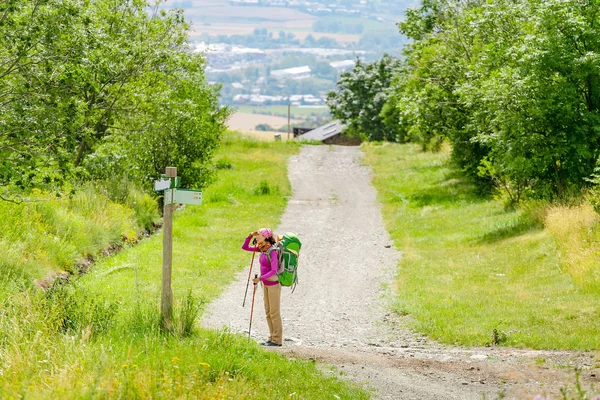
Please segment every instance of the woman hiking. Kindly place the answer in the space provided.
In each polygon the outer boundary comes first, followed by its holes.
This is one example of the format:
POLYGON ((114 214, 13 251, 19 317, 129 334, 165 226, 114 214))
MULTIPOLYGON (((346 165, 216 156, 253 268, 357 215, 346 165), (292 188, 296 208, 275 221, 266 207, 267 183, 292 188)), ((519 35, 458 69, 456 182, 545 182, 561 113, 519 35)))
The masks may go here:
POLYGON ((250 252, 259 251, 261 252, 259 259, 261 276, 253 279, 253 284, 263 283, 264 291, 264 304, 267 322, 269 329, 269 337, 266 342, 260 343, 264 346, 282 346, 282 321, 280 313, 281 286, 278 281, 278 251, 272 247, 275 243, 275 239, 272 231, 268 228, 262 228, 249 234, 244 243, 242 249, 250 252), (256 246, 251 246, 250 243, 253 238, 256 238, 256 246))

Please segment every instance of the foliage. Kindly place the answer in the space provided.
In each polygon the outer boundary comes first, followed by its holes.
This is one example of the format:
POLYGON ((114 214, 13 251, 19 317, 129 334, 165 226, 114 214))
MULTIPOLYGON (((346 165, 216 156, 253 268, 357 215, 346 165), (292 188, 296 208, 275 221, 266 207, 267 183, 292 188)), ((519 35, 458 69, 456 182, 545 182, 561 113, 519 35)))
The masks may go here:
POLYGON ((5 61, 0 65, 0 150, 3 161, 0 167, 0 185, 7 189, 45 186, 77 179, 102 178, 110 172, 148 184, 169 165, 179 166, 186 186, 204 187, 210 178, 209 159, 223 130, 228 110, 218 108, 216 88, 208 87, 203 75, 203 58, 189 51, 186 34, 187 26, 181 11, 161 12, 158 7, 151 8, 145 0, 29 0, 25 1, 9 0, 0 5, 0 30, 6 33, 0 39, 0 54, 5 61), (90 156, 94 159, 88 169, 87 161, 90 156))
POLYGON ((550 207, 545 218, 545 227, 552 233, 561 252, 562 266, 565 272, 567 272, 580 290, 595 292, 600 291, 600 267, 597 261, 597 257, 600 252, 600 247, 598 239, 600 229, 600 217, 588 204, 573 206, 550 207))
POLYGON ((399 28, 414 41, 405 49, 406 64, 396 70, 395 83, 387 107, 396 109, 411 138, 427 148, 446 139, 452 143, 454 160, 470 176, 484 185, 492 183, 517 203, 524 198, 564 198, 587 185, 586 178, 591 175, 600 152, 600 71, 598 67, 600 58, 600 27, 595 23, 600 7, 597 2, 564 1, 557 0, 524 2, 471 0, 467 1, 425 0, 419 8, 409 10, 399 28))
POLYGON ((339 119, 346 124, 349 133, 373 140, 381 140, 400 141, 402 137, 395 126, 386 124, 381 114, 384 105, 388 97, 388 90, 390 86, 392 72, 398 65, 398 60, 388 55, 384 55, 379 61, 365 64, 358 58, 352 71, 341 72, 337 85, 338 89, 328 94, 327 103, 333 117, 339 119))
POLYGON ((51 281, 43 282, 45 278, 61 271, 79 273, 81 269, 85 269, 90 259, 100 258, 111 249, 137 242, 142 233, 153 229, 153 224, 159 219, 156 200, 143 193, 130 182, 126 189, 125 199, 116 203, 110 199, 106 189, 89 184, 75 190, 72 194, 59 197, 35 190, 30 197, 32 201, 19 204, 8 202, 0 202, 0 242, 5 251, 0 259, 0 266, 3 276, 0 280, 0 289, 13 285, 16 289, 32 285, 35 280, 40 280, 40 285, 45 286, 51 281))
POLYGON ((118 305, 115 301, 99 299, 89 296, 76 285, 69 285, 58 283, 49 288, 45 294, 44 305, 50 310, 49 314, 52 315, 52 322, 59 332, 70 334, 78 334, 86 330, 89 337, 105 332, 112 327, 118 305))
MULTIPOLYGON (((274 131, 275 129, 268 124, 263 124, 265 123, 256 125, 255 129, 258 131, 274 131)), ((287 127, 286 128, 287 130, 287 127)))
POLYGON ((436 153, 422 152, 416 144, 391 144, 377 145, 364 143, 365 162, 372 166, 375 187, 381 202, 384 221, 397 248, 402 249, 402 256, 396 277, 396 312, 410 315, 415 329, 445 343, 478 346, 493 344, 504 346, 546 349, 597 350, 600 325, 589 321, 598 321, 600 292, 598 281, 597 217, 589 208, 581 210, 562 207, 549 207, 543 202, 535 202, 520 210, 507 210, 501 200, 479 195, 473 186, 453 168, 447 150, 436 153), (546 227, 551 219, 553 228, 546 227))
MULTIPOLYGON (((226 160, 236 168, 219 169, 216 180, 205 190, 206 198, 203 206, 190 206, 174 212, 173 282, 176 334, 167 334, 159 329, 159 318, 162 236, 156 235, 101 261, 72 284, 55 286, 45 293, 33 288, 10 289, 0 284, 0 397, 85 398, 188 398, 191 394, 200 399, 226 398, 251 398, 262 399, 287 398, 297 392, 308 398, 366 399, 368 394, 354 386, 321 372, 314 362, 288 359, 281 355, 263 350, 244 335, 199 329, 198 318, 204 303, 215 298, 250 260, 240 246, 247 232, 257 226, 277 226, 291 188, 287 180, 286 159, 300 149, 296 143, 260 142, 227 135, 217 155, 217 160, 226 160), (270 188, 281 188, 280 192, 253 194, 254 187, 268 181, 270 188), (273 381, 274 373, 279 378, 276 385, 273 381)), ((14 224, 25 221, 28 214, 2 213, 12 218, 14 224)), ((29 232, 34 240, 44 240, 44 232, 29 232)), ((17 205, 3 202, 0 207, 17 205)), ((5 251, 0 260, 7 260, 5 251)))

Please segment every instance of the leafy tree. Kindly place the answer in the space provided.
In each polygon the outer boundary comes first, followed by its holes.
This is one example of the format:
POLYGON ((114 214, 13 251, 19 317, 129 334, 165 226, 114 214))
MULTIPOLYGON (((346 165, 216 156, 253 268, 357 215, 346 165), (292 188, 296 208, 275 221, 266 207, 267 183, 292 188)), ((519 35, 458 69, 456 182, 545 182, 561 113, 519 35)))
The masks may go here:
POLYGON ((386 125, 381 113, 387 99, 393 71, 399 66, 399 60, 385 54, 379 61, 365 64, 358 59, 352 71, 341 72, 337 85, 337 90, 328 94, 327 103, 333 117, 339 119, 346 124, 349 133, 372 140, 389 140, 393 141, 400 140, 404 136, 399 134, 396 126, 386 125))
MULTIPOLYGON (((562 197, 586 185, 586 178, 592 174, 600 152, 600 96, 598 92, 600 88, 600 28, 597 23, 600 7, 597 2, 559 1, 542 1, 524 10, 534 23, 522 24, 523 30, 519 46, 514 45, 509 49, 515 56, 515 62, 500 70, 499 79, 489 80, 504 92, 504 108, 500 111, 492 99, 488 104, 497 135, 483 134, 478 139, 491 141, 494 146, 490 159, 505 173, 529 181, 528 190, 535 197, 562 197)), ((496 87, 491 85, 490 94, 496 94, 496 87)))
MULTIPOLYGON (((4 161, 0 170, 0 185, 32 186, 61 181, 74 176, 85 177, 86 170, 82 168, 87 158, 109 142, 116 143, 129 154, 142 154, 152 148, 151 141, 135 139, 131 132, 151 136, 152 132, 187 129, 189 135, 197 136, 200 129, 218 139, 228 110, 219 110, 216 104, 217 88, 207 87, 202 71, 203 59, 189 52, 186 33, 187 26, 180 11, 166 12, 151 7, 143 0, 40 0, 10 1, 0 7, 0 26, 7 35, 0 37, 0 53, 7 62, 0 67, 0 92, 5 100, 0 105, 0 148, 4 161), (194 89, 184 89, 184 85, 192 85, 194 89)), ((132 162, 148 162, 144 157, 127 157, 121 171, 143 179, 158 175, 167 164, 177 166, 177 162, 199 165, 189 171, 203 170, 203 174, 190 172, 189 184, 199 186, 207 182, 207 158, 215 144, 213 139, 167 144, 178 149, 171 158, 162 160, 165 165, 153 164, 154 172, 141 173, 149 167, 132 162)), ((180 140, 177 136, 166 133, 165 141, 180 140)))
POLYGON ((324 61, 317 61, 311 68, 312 73, 316 75, 321 78, 330 80, 334 81, 338 78, 338 73, 336 69, 331 66, 328 62, 324 61))
POLYGON ((403 33, 415 41, 406 48, 406 68, 399 70, 395 79, 395 103, 402 122, 407 128, 411 140, 422 144, 424 149, 437 149, 445 138, 450 140, 453 145, 452 159, 472 178, 477 179, 481 159, 489 152, 484 144, 472 141, 474 134, 466 125, 470 114, 471 104, 462 102, 456 91, 461 83, 470 81, 468 72, 473 59, 473 38, 468 23, 464 21, 465 15, 464 11, 476 5, 477 1, 449 2, 426 0, 419 9, 409 9, 406 19, 399 26, 403 33))
POLYGON ((397 72, 388 108, 392 116, 394 107, 413 138, 427 146, 437 138, 446 138, 453 144, 453 158, 472 176, 479 175, 494 182, 509 194, 513 201, 519 201, 524 195, 545 198, 565 195, 585 185, 586 179, 592 172, 599 154, 598 88, 599 78, 599 34, 596 22, 600 5, 595 2, 563 1, 534 1, 522 3, 505 0, 490 2, 476 0, 460 1, 425 0, 419 9, 410 10, 400 29, 415 41, 406 50, 406 68, 397 72))
POLYGON ((92 156, 86 166, 96 176, 104 179, 108 178, 107 173, 117 176, 126 175, 150 187, 155 178, 164 172, 165 166, 174 166, 178 168, 178 174, 182 179, 182 187, 200 189, 210 183, 213 171, 211 161, 212 155, 224 130, 224 122, 229 114, 229 110, 218 106, 218 87, 210 87, 204 79, 203 64, 194 54, 181 52, 177 54, 179 59, 176 64, 181 69, 169 71, 162 79, 153 79, 154 86, 137 108, 138 115, 124 120, 122 125, 114 126, 120 134, 109 137, 98 149, 97 153, 92 156), (112 170, 105 166, 113 166, 112 170))
POLYGON ((0 186, 14 185, 24 187, 33 184, 49 183, 60 178, 58 164, 64 161, 60 149, 56 144, 64 141, 64 134, 57 128, 58 122, 52 108, 55 99, 44 91, 44 74, 30 74, 29 70, 39 70, 39 65, 45 68, 61 61, 61 56, 46 51, 46 46, 52 45, 53 35, 64 27, 68 27, 73 19, 72 10, 63 4, 51 4, 56 7, 50 7, 47 1, 42 0, 26 2, 18 0, 8 0, 0 4, 0 47, 0 155, 2 159, 0 166, 0 186))

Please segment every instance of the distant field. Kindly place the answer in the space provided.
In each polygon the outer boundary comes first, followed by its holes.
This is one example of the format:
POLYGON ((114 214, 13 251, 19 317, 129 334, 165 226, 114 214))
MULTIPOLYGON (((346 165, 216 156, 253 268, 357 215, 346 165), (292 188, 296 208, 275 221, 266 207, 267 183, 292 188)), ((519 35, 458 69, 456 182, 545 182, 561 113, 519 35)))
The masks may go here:
POLYGON ((312 31, 312 26, 305 28, 298 28, 298 29, 286 27, 274 28, 275 32, 282 30, 293 33, 298 39, 303 40, 310 34, 317 40, 322 37, 330 38, 335 40, 341 44, 345 44, 359 41, 361 35, 355 34, 331 33, 316 32, 312 31))
MULTIPOLYGON (((274 135, 279 134, 283 141, 287 140, 287 132, 265 131, 259 131, 255 130, 256 125, 261 124, 267 124, 276 129, 283 126, 287 126, 288 121, 287 117, 283 117, 259 114, 255 114, 250 112, 235 112, 230 118, 227 124, 230 129, 249 135, 262 140, 274 140, 274 135)), ((303 119, 291 119, 290 131, 295 126, 302 126, 303 119)), ((252 107, 246 107, 249 109, 252 107)), ((290 132, 290 137, 292 136, 290 132)))
POLYGON ((342 21, 347 24, 363 24, 366 33, 371 32, 384 32, 388 33, 396 29, 392 24, 371 20, 352 17, 318 17, 303 13, 296 9, 283 7, 231 6, 227 0, 180 0, 166 2, 167 7, 179 7, 185 9, 185 17, 191 24, 190 38, 198 37, 205 33, 215 36, 220 35, 247 35, 252 33, 256 27, 264 28, 276 34, 281 31, 292 33, 299 39, 303 40, 310 34, 317 40, 322 37, 334 38, 340 45, 359 41, 361 35, 340 33, 313 32, 313 24, 319 19, 333 19, 342 21))
MULTIPOLYGON (((359 17, 330 16, 323 16, 318 18, 319 22, 324 23, 335 23, 342 24, 345 26, 362 25, 364 30, 363 33, 393 33, 398 32, 397 26, 389 22, 385 22, 359 17)), ((400 19, 399 15, 397 19, 400 19)))
MULTIPOLYGON (((236 112, 229 118, 228 125, 230 129, 242 131, 250 130, 254 130, 257 124, 267 124, 276 129, 283 126, 287 126, 288 122, 287 117, 275 116, 242 112, 236 112)), ((291 119, 290 123, 292 126, 301 124, 304 119, 291 119)))
MULTIPOLYGON (((241 113, 262 114, 280 116, 286 117, 288 112, 288 107, 285 105, 276 105, 272 106, 236 106, 237 111, 241 113)), ((290 110, 292 118, 300 119, 312 116, 325 116, 329 115, 329 108, 325 106, 321 107, 304 107, 292 106, 290 110)), ((285 123, 287 124, 287 119, 285 123)))
POLYGON ((185 9, 186 19, 192 23, 191 36, 198 36, 204 33, 215 35, 251 34, 256 27, 266 28, 277 33, 281 30, 289 31, 296 29, 303 31, 310 31, 316 17, 301 12, 295 9, 283 7, 269 7, 267 12, 265 7, 242 6, 231 6, 227 0, 189 0, 185 1, 172 1, 167 3, 168 8, 178 6, 185 9))
POLYGON ((313 20, 277 21, 267 21, 245 22, 234 21, 232 22, 218 22, 214 21, 209 23, 204 22, 193 17, 186 12, 186 18, 192 21, 190 37, 198 37, 205 33, 213 36, 222 35, 247 35, 252 34, 257 27, 265 28, 276 35, 281 31, 290 32, 294 34, 298 39, 303 40, 311 33, 316 40, 323 36, 333 38, 341 43, 347 43, 357 41, 360 36, 356 35, 333 34, 317 33, 312 31, 313 20))
MULTIPOLYGON (((263 131, 247 130, 245 131, 239 131, 242 136, 248 136, 263 141, 275 141, 275 135, 280 135, 281 141, 288 141, 287 132, 263 131)), ((290 137, 289 141, 293 139, 293 136, 290 132, 290 137)))
POLYGON ((203 0, 192 0, 190 6, 185 8, 186 14, 200 16, 204 16, 209 23, 212 17, 227 17, 247 20, 250 19, 264 19, 274 21, 293 21, 306 19, 315 20, 316 17, 301 12, 293 8, 281 7, 275 7, 235 6, 231 5, 226 1, 221 1, 207 2, 203 0))
POLYGON ((294 34, 296 38, 302 41, 310 34, 317 40, 323 37, 331 38, 341 44, 345 44, 359 41, 361 35, 355 34, 327 33, 313 32, 312 27, 313 21, 307 21, 255 22, 251 23, 231 22, 219 22, 205 23, 194 19, 186 13, 186 17, 192 21, 190 33, 190 38, 198 37, 205 33, 212 36, 225 35, 229 36, 234 35, 247 35, 252 34, 257 26, 263 27, 276 35, 281 31, 294 34))

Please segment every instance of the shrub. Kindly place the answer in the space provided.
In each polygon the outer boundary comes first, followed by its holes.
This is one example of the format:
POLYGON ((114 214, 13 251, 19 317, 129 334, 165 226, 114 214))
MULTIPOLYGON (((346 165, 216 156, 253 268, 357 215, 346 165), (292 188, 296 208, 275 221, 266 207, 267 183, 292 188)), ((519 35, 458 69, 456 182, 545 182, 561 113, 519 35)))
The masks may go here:
POLYGON ((78 332, 87 331, 90 336, 107 331, 112 326, 118 306, 116 302, 90 296, 83 290, 76 285, 65 285, 58 282, 48 290, 46 294, 49 308, 54 310, 59 322, 60 330, 64 332, 78 332))
POLYGON ((232 163, 225 159, 221 159, 216 162, 216 168, 219 170, 230 169, 228 170, 234 169, 234 167, 232 163))
POLYGON ((280 186, 268 184, 270 183, 269 182, 264 180, 261 180, 260 184, 253 189, 253 193, 258 196, 265 195, 276 194, 280 192, 279 187, 280 186))

